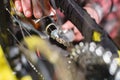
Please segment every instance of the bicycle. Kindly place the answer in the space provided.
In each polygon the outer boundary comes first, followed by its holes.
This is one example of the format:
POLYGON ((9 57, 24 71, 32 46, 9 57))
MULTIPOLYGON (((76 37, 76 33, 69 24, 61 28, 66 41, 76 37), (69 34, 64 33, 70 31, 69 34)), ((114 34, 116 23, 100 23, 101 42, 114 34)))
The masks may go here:
MULTIPOLYGON (((96 24, 92 18, 90 18, 88 14, 72 0, 63 0, 60 2, 59 0, 55 2, 57 5, 57 7, 60 7, 64 13, 77 27, 83 34, 84 37, 85 35, 85 39, 84 42, 81 42, 75 46, 76 45, 71 45, 71 42, 66 42, 66 37, 68 37, 64 35, 68 33, 65 33, 61 32, 61 29, 56 27, 56 23, 51 19, 53 17, 49 16, 44 17, 38 21, 44 22, 45 28, 37 30, 34 26, 33 22, 24 17, 24 15, 18 15, 14 14, 10 15, 12 19, 13 24, 15 24, 15 26, 12 25, 12 27, 8 26, 4 27, 1 26, 1 36, 0 34, 2 49, 3 49, 6 56, 4 57, 8 60, 9 64, 12 68, 11 70, 15 71, 16 77, 15 75, 13 76, 11 71, 10 70, 11 77, 12 75, 15 80, 18 78, 19 79, 23 79, 26 75, 30 76, 26 79, 34 79, 35 77, 38 79, 47 80, 51 80, 54 78, 50 74, 45 64, 41 60, 40 58, 42 57, 42 59, 46 60, 51 63, 53 67, 56 74, 56 78, 59 80, 79 80, 81 76, 83 78, 82 80, 98 79, 101 80, 105 79, 112 80, 112 79, 116 80, 120 79, 119 76, 120 71, 119 62, 119 58, 118 56, 119 50, 106 33, 96 24), (52 38, 56 40, 61 42, 59 43, 68 48, 71 46, 70 51, 68 50, 64 50, 60 47, 56 46, 58 45, 53 46, 49 40, 49 38, 52 38), (84 33, 84 31, 88 31, 89 29, 90 35, 88 38, 88 33, 84 33), (96 38, 95 34, 100 35, 96 40, 96 38), (105 39, 106 40, 101 40, 101 36, 104 37, 105 39), (58 5, 58 2, 60 4, 64 3, 63 6, 58 5), (45 24, 47 23, 44 21, 49 21, 49 24, 45 24), (76 19, 80 19, 84 20, 84 24, 83 21, 76 19), (17 68, 20 64, 21 66, 20 70, 19 67, 17 68), (80 14, 84 12, 84 16, 80 14), (107 47, 106 46, 107 44, 111 45, 107 47), (61 36, 58 34, 64 34, 61 36), (16 50, 13 53, 12 50, 16 50), (101 71, 105 69, 105 72, 101 71), (66 8, 66 3, 68 4, 66 8), (112 66, 117 67, 113 69, 114 68, 112 66), (62 44, 66 43, 66 45, 62 44), (41 53, 39 56, 39 52, 41 53), (87 18, 88 20, 84 19, 87 18), (56 32, 57 36, 55 34, 56 32), (78 17, 80 18, 75 18, 78 17), (11 40, 9 39, 12 38, 11 40), (60 29, 60 33, 59 32, 60 29)), ((5 5, 1 5, 2 10, 6 11, 5 5)), ((3 20, 3 26, 5 26, 4 22, 6 22, 7 21, 3 20)), ((5 16, 5 12, 0 16, 5 16)), ((7 8, 7 12, 11 14, 8 9, 7 8)), ((1 3, 3 3, 3 0, 1 0, 1 3)), ((54 1, 53 3, 52 1, 53 4, 54 6, 54 1)))

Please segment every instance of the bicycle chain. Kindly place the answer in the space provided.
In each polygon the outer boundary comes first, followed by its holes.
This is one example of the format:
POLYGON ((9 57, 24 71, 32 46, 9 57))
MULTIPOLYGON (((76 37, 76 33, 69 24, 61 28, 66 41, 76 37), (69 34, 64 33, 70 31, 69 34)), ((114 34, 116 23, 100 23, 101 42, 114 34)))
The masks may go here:
POLYGON ((84 71, 88 79, 88 80, 95 79, 95 80, 97 79, 94 77, 98 76, 97 78, 100 78, 98 79, 97 80, 105 79, 108 80, 120 80, 120 67, 119 63, 120 65, 119 58, 118 59, 117 54, 111 54, 113 53, 109 50, 105 49, 100 45, 99 45, 94 42, 87 43, 86 41, 86 43, 82 42, 81 41, 78 45, 74 45, 76 46, 71 50, 70 56, 69 54, 69 58, 75 61, 81 69, 82 70, 84 71))

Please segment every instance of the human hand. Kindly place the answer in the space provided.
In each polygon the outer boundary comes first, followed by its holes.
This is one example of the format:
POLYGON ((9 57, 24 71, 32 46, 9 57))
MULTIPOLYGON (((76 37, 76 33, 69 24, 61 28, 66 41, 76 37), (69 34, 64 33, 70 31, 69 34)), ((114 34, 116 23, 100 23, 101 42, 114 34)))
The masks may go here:
MULTIPOLYGON (((43 16, 43 14, 40 2, 39 0, 14 0, 15 5, 16 9, 20 12, 23 12, 25 16, 29 18, 33 16, 36 18, 41 18, 39 17, 43 16)), ((50 3, 49 5, 49 0, 44 0, 45 4, 45 8, 47 5, 47 10, 50 10, 51 8, 50 3)))
MULTIPOLYGON (((70 22, 71 21, 67 21, 62 27, 62 28, 67 30, 72 29, 73 29, 74 35, 75 33, 74 41, 79 41, 83 39, 84 39, 84 38, 80 32, 75 26, 75 25, 70 22)), ((93 19, 95 19, 96 23, 98 23, 99 25, 100 21, 99 17, 96 11, 92 8, 88 6, 84 7, 84 8, 93 19)))
MULTIPOLYGON (((32 16, 36 17, 34 18, 39 18, 43 15, 40 2, 39 0, 14 0, 15 5, 16 9, 20 12, 23 12, 26 17, 30 18, 32 16)), ((69 21, 66 22, 66 23, 62 25, 62 28, 65 29, 73 29, 74 35, 75 33, 74 41, 79 41, 83 39, 83 37, 79 31, 75 26, 76 25, 74 25, 69 21)), ((44 0, 46 1, 46 5, 50 7, 46 8, 49 10, 51 9, 51 7, 49 3, 48 0, 44 0)))
POLYGON ((74 33, 75 37, 74 35, 74 41, 79 41, 83 39, 84 39, 84 38, 80 32, 75 26, 75 25, 70 22, 71 21, 66 21, 62 26, 63 31, 64 30, 67 30, 72 29, 74 33))

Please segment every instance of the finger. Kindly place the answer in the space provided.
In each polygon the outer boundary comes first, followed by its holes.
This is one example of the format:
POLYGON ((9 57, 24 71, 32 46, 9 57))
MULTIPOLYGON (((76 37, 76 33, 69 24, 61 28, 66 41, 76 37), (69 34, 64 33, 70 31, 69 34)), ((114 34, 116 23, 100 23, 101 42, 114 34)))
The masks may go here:
POLYGON ((49 11, 51 8, 49 0, 44 0, 44 7, 47 8, 45 9, 49 11))
POLYGON ((84 39, 84 38, 79 30, 74 26, 74 29, 73 30, 75 35, 74 40, 75 41, 79 41, 84 39))
POLYGON ((74 24, 73 24, 69 21, 67 21, 62 27, 62 29, 69 30, 69 29, 73 29, 73 30, 75 37, 74 36, 74 41, 79 41, 83 39, 84 39, 84 38, 80 32, 75 26, 74 24))
POLYGON ((32 9, 31 4, 31 0, 21 0, 21 1, 23 12, 24 13, 26 17, 31 17, 32 15, 32 9))
POLYGON ((16 9, 20 12, 22 12, 22 8, 21 1, 20 0, 16 0, 14 1, 16 9))
POLYGON ((52 11, 52 8, 50 4, 49 0, 45 0, 43 1, 43 5, 42 5, 44 9, 45 7, 44 11, 44 14, 45 16, 50 14, 50 11, 52 11))
POLYGON ((68 29, 66 30, 71 29, 75 26, 69 21, 68 21, 62 25, 62 29, 68 29))
POLYGON ((81 34, 80 32, 79 34, 75 34, 74 41, 80 41, 84 39, 84 38, 81 34))
POLYGON ((36 18, 40 18, 42 16, 42 12, 40 2, 39 0, 32 0, 33 13, 34 17, 36 18))

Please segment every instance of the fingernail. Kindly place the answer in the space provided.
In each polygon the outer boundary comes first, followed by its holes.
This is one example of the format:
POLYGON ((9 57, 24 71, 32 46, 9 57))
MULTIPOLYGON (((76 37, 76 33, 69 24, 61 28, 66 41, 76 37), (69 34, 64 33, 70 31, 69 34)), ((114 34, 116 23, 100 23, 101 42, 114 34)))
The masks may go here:
POLYGON ((31 15, 32 15, 30 11, 26 11, 25 14, 26 17, 31 17, 31 15))
POLYGON ((22 8, 20 6, 16 6, 16 9, 21 12, 22 10, 22 8))
POLYGON ((21 11, 21 7, 17 7, 17 10, 20 11, 21 11))
POLYGON ((33 15, 37 18, 40 18, 42 15, 42 13, 40 12, 38 12, 33 15))

